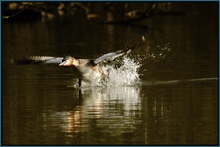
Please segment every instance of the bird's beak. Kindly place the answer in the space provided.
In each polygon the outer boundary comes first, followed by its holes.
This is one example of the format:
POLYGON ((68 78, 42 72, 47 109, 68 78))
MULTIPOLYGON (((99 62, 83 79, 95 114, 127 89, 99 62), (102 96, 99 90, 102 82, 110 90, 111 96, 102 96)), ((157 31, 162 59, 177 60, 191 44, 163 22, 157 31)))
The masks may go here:
POLYGON ((67 61, 66 59, 64 62, 63 60, 63 62, 58 65, 60 66, 65 66, 65 65, 67 61))

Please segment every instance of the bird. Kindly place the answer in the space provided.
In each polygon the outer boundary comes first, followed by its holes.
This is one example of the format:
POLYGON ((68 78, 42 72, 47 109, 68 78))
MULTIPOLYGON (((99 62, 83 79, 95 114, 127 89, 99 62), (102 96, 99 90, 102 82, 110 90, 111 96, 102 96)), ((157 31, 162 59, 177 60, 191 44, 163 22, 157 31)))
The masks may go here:
POLYGON ((131 50, 141 44, 146 40, 143 36, 142 38, 142 42, 134 45, 124 50, 119 50, 105 54, 95 59, 77 59, 69 55, 69 56, 62 57, 44 56, 31 56, 27 57, 17 60, 12 59, 10 63, 17 64, 58 64, 61 68, 62 66, 67 67, 72 67, 74 74, 78 79, 78 86, 81 87, 82 83, 82 81, 89 83, 98 82, 102 79, 106 77, 106 75, 102 68, 100 66, 101 63, 106 63, 110 62, 119 57, 127 54, 131 52, 131 50))

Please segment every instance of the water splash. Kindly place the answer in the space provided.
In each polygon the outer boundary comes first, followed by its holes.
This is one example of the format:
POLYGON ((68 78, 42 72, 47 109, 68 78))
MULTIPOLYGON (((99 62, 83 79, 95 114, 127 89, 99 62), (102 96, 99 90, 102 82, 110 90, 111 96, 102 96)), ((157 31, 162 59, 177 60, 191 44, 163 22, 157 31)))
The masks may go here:
POLYGON ((127 56, 124 56, 120 62, 120 59, 117 63, 117 61, 111 65, 107 65, 102 67, 106 75, 107 75, 105 79, 101 81, 101 84, 105 86, 109 86, 113 87, 118 86, 128 86, 140 84, 139 71, 141 64, 133 59, 127 56))

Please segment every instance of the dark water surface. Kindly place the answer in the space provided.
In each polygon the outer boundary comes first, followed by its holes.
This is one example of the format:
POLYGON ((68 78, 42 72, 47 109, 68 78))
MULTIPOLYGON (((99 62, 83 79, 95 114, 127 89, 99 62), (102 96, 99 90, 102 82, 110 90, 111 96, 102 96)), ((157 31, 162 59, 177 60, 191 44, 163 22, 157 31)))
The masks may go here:
POLYGON ((70 144, 76 145, 99 144, 147 145, 158 144, 217 144, 218 140, 218 40, 218 12, 216 3, 202 4, 185 4, 177 3, 170 6, 179 10, 187 8, 187 15, 180 15, 156 16, 135 25, 102 25, 94 21, 73 18, 65 19, 40 20, 33 22, 11 22, 3 21, 2 26, 2 144, 57 144, 61 145, 70 144), (85 87, 81 89, 82 93, 73 87, 75 81, 70 68, 60 68, 56 65, 14 65, 10 64, 10 59, 33 55, 41 55, 60 56, 71 55, 78 58, 94 58, 107 52, 125 48, 137 42, 142 35, 146 36, 146 44, 133 51, 130 56, 142 64, 139 70, 142 85, 111 87, 85 87))

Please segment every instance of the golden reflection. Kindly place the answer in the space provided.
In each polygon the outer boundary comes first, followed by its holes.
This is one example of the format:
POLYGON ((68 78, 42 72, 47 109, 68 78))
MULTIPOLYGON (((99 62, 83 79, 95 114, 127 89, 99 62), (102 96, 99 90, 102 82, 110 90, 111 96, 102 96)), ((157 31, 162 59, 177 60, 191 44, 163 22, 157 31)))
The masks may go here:
POLYGON ((141 123, 141 103, 139 93, 139 88, 135 87, 123 87, 111 88, 113 87, 105 88, 101 88, 99 87, 93 88, 82 88, 82 97, 83 101, 81 105, 74 108, 73 107, 74 111, 60 111, 62 112, 54 111, 45 111, 43 114, 44 122, 43 127, 44 125, 45 130, 50 129, 54 127, 62 132, 67 133, 69 138, 73 138, 75 133, 90 132, 92 126, 94 125, 99 128, 103 128, 101 130, 106 133, 107 132, 114 135, 128 132, 132 132, 136 129, 135 126, 141 123))
POLYGON ((73 133, 72 135, 71 133, 74 132, 75 120, 75 112, 71 111, 64 111, 60 112, 52 111, 45 111, 42 115, 44 120, 43 127, 45 131, 48 130, 49 130, 54 127, 57 128, 59 128, 60 132, 70 133, 69 135, 68 133, 68 137, 73 137, 73 133))

